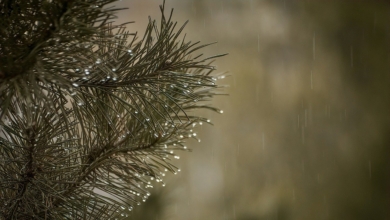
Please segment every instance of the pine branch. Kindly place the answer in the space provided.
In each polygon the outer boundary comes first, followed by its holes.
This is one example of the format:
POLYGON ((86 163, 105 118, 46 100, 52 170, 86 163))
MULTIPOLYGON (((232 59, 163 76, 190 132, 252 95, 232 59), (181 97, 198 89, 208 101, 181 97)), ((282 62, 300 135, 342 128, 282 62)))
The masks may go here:
POLYGON ((203 103, 218 94, 213 71, 212 60, 224 55, 219 55, 201 59, 201 55, 193 55, 205 46, 179 38, 186 24, 177 29, 177 23, 172 22, 172 11, 168 18, 164 14, 164 6, 161 6, 162 17, 159 26, 151 18, 141 41, 137 35, 127 31, 124 25, 113 26, 111 22, 117 9, 105 7, 114 0, 62 0, 44 1, 40 0, 14 1, 0 1, 0 108, 0 196, 5 202, 0 207, 0 215, 5 219, 107 219, 118 215, 124 208, 131 209, 151 194, 146 189, 152 186, 151 179, 161 183, 166 172, 177 173, 178 169, 171 163, 175 150, 188 150, 184 144, 186 139, 192 137, 196 139, 193 129, 197 124, 210 123, 207 119, 192 114, 191 109, 208 109, 219 112, 216 108, 203 103))

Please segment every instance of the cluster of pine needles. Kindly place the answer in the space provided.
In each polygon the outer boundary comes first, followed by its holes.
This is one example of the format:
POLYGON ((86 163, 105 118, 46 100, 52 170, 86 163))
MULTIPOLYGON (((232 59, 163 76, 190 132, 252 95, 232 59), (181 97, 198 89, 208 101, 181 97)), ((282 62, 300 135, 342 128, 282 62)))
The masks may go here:
POLYGON ((210 122, 205 118, 189 114, 195 109, 208 109, 219 112, 219 110, 208 105, 211 98, 216 95, 219 87, 214 83, 217 77, 211 64, 213 59, 222 55, 204 58, 197 52, 207 45, 187 41, 182 33, 185 24, 179 28, 171 19, 172 11, 167 18, 164 14, 164 4, 160 6, 162 15, 160 23, 151 19, 142 38, 126 29, 126 24, 114 25, 118 8, 110 7, 116 0, 0 0, 0 219, 112 219, 126 217, 123 210, 131 210, 150 195, 148 188, 153 187, 153 182, 162 183, 166 172, 175 173, 179 171, 170 161, 179 157, 173 153, 177 150, 188 150, 184 140, 197 137, 192 128, 210 122))

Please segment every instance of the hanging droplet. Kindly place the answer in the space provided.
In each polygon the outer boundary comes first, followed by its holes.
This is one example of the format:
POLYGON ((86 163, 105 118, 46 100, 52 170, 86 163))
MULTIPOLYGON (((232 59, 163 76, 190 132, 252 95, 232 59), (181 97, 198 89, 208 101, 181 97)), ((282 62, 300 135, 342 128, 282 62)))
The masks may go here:
POLYGON ((101 63, 101 59, 98 58, 96 61, 96 64, 100 64, 101 63))
POLYGON ((71 84, 75 87, 79 87, 80 86, 76 83, 71 84))
POLYGON ((225 111, 221 110, 218 112, 222 114, 222 113, 225 111))

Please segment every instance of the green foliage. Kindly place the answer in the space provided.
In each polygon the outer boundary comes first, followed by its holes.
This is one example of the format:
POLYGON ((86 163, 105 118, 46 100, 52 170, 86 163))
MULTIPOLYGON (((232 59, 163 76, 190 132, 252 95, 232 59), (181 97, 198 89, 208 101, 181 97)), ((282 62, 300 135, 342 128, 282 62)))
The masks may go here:
POLYGON ((141 40, 137 40, 137 33, 131 33, 125 29, 125 24, 114 26, 115 12, 120 9, 107 6, 115 0, 0 0, 0 130, 0 218, 7 219, 99 219, 120 218, 122 210, 132 208, 150 195, 146 188, 152 187, 151 179, 161 183, 166 171, 174 173, 178 170, 171 162, 175 150, 186 150, 184 140, 192 136, 194 126, 208 121, 204 118, 189 114, 192 109, 204 108, 219 111, 203 103, 216 95, 216 86, 212 75, 214 68, 209 61, 221 55, 203 59, 195 53, 206 45, 186 41, 180 35, 185 25, 177 29, 170 16, 164 17, 164 6, 161 6, 162 17, 160 24, 151 19, 141 40))

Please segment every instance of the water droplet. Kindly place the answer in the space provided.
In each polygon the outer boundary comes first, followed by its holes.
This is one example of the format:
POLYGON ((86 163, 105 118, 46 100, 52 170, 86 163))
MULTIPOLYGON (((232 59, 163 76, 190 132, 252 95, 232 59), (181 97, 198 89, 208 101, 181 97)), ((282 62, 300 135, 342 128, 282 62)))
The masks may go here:
POLYGON ((180 159, 180 156, 174 156, 175 159, 180 159))
POLYGON ((71 84, 75 87, 76 87, 80 86, 76 83, 71 84))
POLYGON ((112 71, 115 72, 116 70, 116 68, 113 68, 112 71))
POLYGON ((96 64, 100 64, 101 63, 101 59, 97 59, 96 62, 96 64))
POLYGON ((222 114, 222 113, 225 111, 221 110, 218 112, 222 114))

